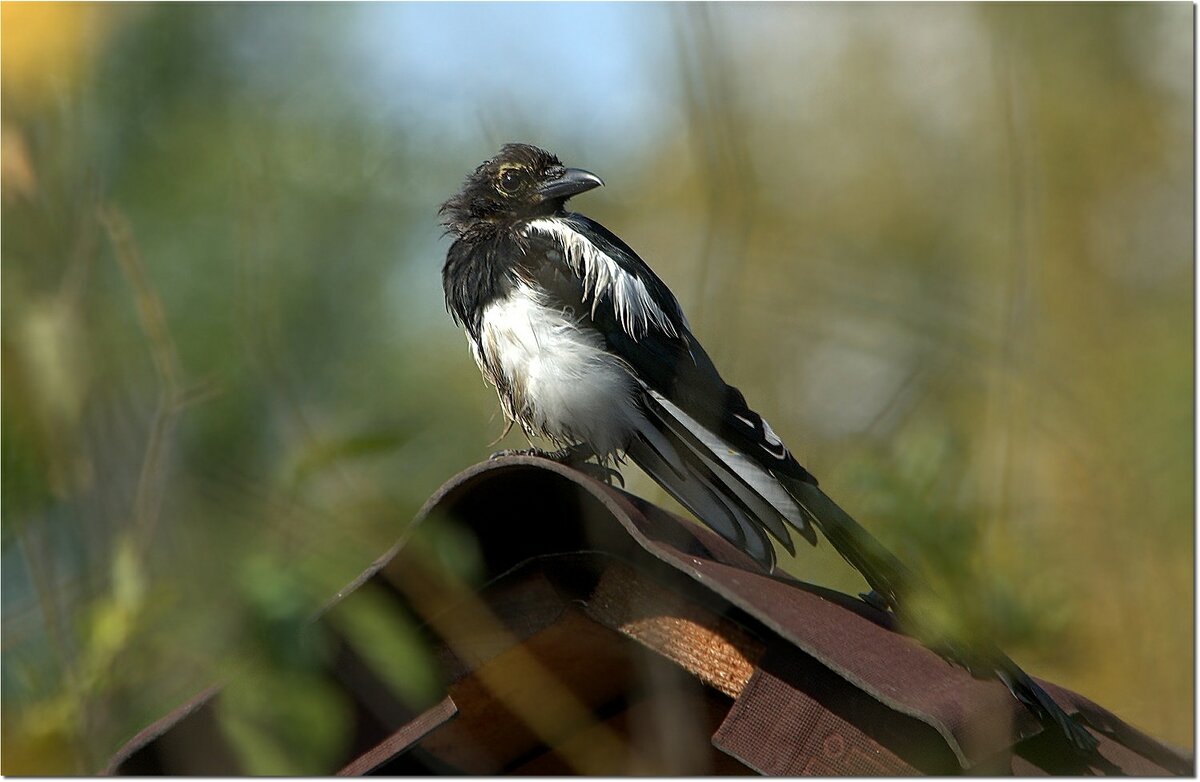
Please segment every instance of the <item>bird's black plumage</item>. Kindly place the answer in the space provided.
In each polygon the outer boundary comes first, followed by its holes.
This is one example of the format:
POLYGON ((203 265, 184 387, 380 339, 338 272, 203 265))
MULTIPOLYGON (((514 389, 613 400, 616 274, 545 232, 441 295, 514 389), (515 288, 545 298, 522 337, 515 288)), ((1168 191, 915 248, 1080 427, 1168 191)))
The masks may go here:
MULTIPOLYGON (((531 145, 510 144, 468 176, 460 192, 441 205, 445 225, 454 238, 442 273, 448 311, 466 331, 473 356, 486 377, 496 388, 506 415, 531 435, 543 435, 563 447, 562 457, 594 457, 602 464, 628 456, 706 524, 770 569, 775 565, 772 537, 793 552, 793 531, 815 544, 814 526, 863 575, 879 601, 905 619, 905 596, 922 585, 918 578, 831 500, 736 388, 726 383, 692 332, 671 290, 631 248, 599 223, 564 209, 568 198, 603 184, 593 173, 565 167, 554 155, 531 145)), ((983 644, 954 654, 975 669, 986 667, 1005 681, 1018 699, 1046 722, 1057 725, 1075 746, 1090 750, 1095 739, 1063 713, 1037 684, 993 646, 983 644)))

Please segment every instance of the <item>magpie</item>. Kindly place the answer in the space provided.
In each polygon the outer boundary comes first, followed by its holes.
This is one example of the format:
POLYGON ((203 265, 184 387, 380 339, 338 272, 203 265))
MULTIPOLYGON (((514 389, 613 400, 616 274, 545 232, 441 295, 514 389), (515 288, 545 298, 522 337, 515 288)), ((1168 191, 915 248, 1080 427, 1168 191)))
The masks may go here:
MULTIPOLYGON (((564 209, 567 200, 604 184, 594 173, 564 166, 555 155, 530 144, 511 143, 468 175, 459 192, 440 205, 445 228, 454 239, 442 271, 446 306, 454 321, 465 330, 472 356, 488 382, 495 387, 508 423, 554 444, 556 451, 525 451, 609 475, 628 457, 701 521, 771 572, 776 564, 772 538, 794 555, 793 533, 816 545, 818 529, 872 587, 866 601, 904 621, 905 596, 920 586, 918 578, 821 490, 815 477, 802 467, 763 417, 750 408, 742 393, 724 380, 690 328, 681 307, 668 287, 628 245, 598 222, 564 209)), ((1074 747, 1090 751, 1097 744, 1093 736, 1067 716, 1040 686, 991 644, 955 645, 945 643, 945 652, 972 670, 987 669, 996 674, 1043 723, 1057 726, 1074 747)))

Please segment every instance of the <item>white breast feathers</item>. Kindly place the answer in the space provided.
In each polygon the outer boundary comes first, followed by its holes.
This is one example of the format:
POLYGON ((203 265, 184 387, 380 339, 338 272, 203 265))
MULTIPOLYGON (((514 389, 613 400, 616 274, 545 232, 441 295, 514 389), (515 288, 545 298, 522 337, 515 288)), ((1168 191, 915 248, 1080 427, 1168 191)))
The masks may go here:
POLYGON ((483 315, 479 346, 471 345, 476 359, 485 375, 496 387, 506 414, 529 434, 541 434, 562 445, 585 441, 603 458, 625 448, 634 430, 645 422, 633 399, 637 385, 625 364, 604 350, 601 335, 580 322, 574 313, 549 307, 538 293, 526 286, 518 285, 510 296, 487 305, 483 315))

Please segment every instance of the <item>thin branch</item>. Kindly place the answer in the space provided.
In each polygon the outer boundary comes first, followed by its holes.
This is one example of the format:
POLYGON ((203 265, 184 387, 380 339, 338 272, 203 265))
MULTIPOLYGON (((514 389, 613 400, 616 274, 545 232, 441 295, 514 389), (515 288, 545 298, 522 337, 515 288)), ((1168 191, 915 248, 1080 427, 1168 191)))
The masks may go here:
POLYGON ((133 292, 141 328, 146 337, 150 354, 159 382, 159 395, 138 481, 134 507, 135 538, 143 557, 154 535, 162 505, 162 484, 168 443, 184 399, 180 379, 182 375, 178 354, 167 324, 160 298, 147 277, 127 219, 112 205, 101 205, 97 215, 106 231, 120 267, 133 292))

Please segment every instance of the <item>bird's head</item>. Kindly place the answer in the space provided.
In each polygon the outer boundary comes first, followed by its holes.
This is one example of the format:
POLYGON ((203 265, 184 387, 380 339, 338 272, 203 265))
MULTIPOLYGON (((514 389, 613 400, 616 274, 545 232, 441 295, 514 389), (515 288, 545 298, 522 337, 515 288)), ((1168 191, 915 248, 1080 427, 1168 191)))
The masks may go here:
POLYGON ((503 146, 498 155, 486 161, 467 177, 459 192, 442 204, 440 209, 446 228, 460 236, 496 228, 512 221, 552 215, 561 211, 566 200, 573 196, 602 185, 600 178, 587 171, 566 167, 550 152, 528 144, 511 143, 503 146))

